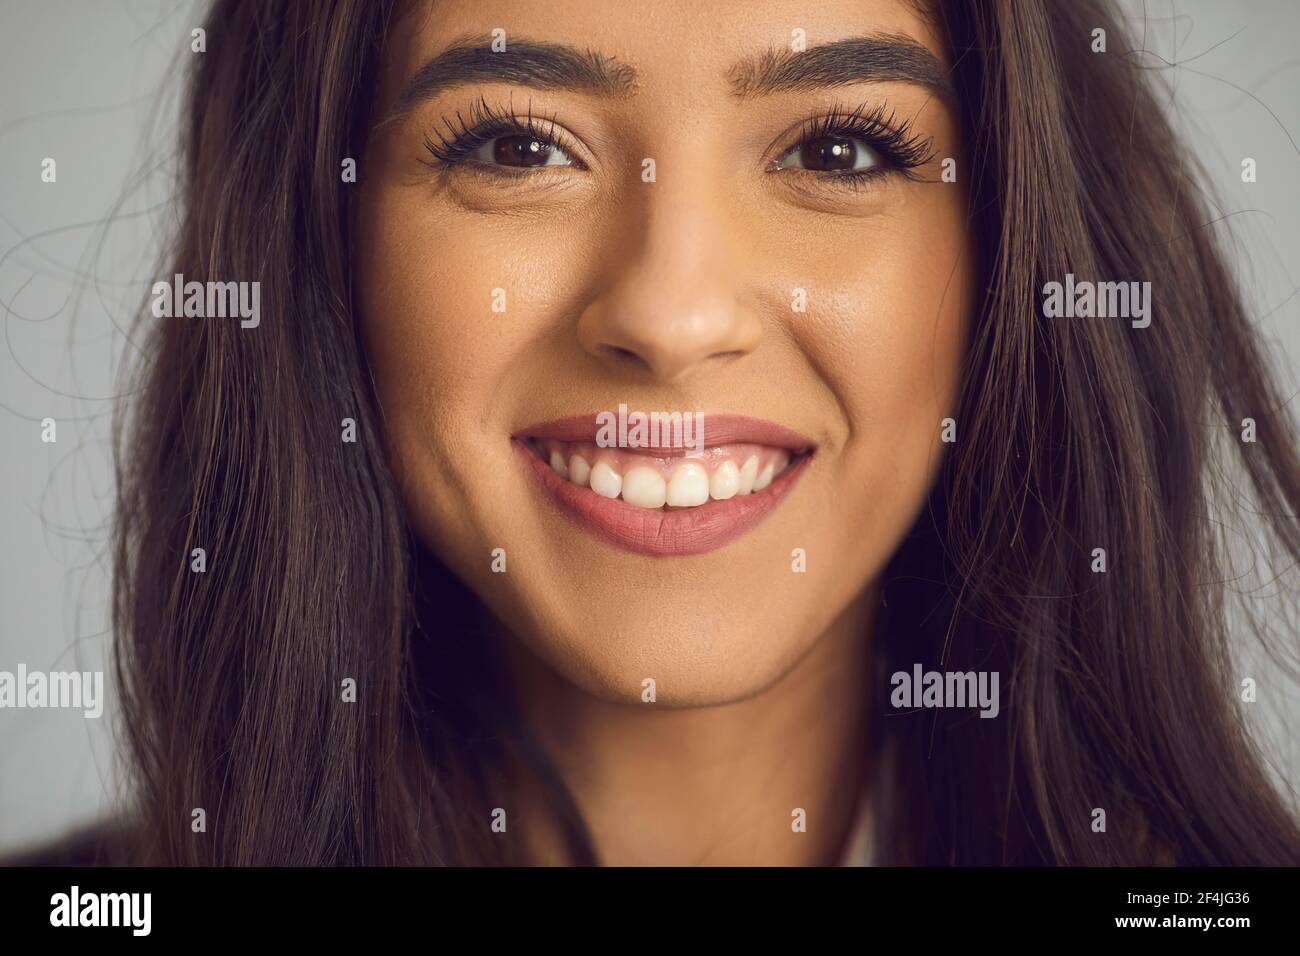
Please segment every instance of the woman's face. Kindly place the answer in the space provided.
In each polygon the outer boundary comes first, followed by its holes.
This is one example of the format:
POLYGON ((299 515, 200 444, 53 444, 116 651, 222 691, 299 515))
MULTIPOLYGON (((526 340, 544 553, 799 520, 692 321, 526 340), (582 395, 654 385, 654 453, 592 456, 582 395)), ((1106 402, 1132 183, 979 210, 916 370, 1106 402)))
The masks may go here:
POLYGON ((639 700, 649 678, 661 703, 700 704, 739 700, 771 685, 803 657, 834 621, 864 597, 921 508, 941 459, 943 418, 954 415, 973 282, 963 154, 942 39, 915 5, 897 0, 598 2, 594 0, 438 0, 394 21, 388 37, 370 147, 359 163, 358 282, 365 345, 383 410, 384 438, 417 534, 537 656, 574 683, 606 699, 639 700), (637 425, 620 444, 618 408, 634 413, 684 413, 695 433, 661 434, 658 448, 634 447, 637 425))

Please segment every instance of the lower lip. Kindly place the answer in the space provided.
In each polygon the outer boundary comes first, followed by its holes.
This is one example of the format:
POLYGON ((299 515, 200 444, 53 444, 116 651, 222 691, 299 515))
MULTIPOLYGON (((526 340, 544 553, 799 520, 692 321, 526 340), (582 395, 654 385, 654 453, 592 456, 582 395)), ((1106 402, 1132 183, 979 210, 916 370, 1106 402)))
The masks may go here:
POLYGON ((606 498, 563 478, 519 441, 511 442, 536 476, 544 490, 565 516, 588 532, 623 550, 654 557, 668 557, 702 554, 718 549, 744 535, 761 523, 781 502, 801 476, 809 458, 803 457, 777 478, 762 492, 735 496, 726 500, 711 500, 697 507, 675 511, 644 509, 617 499, 606 498))

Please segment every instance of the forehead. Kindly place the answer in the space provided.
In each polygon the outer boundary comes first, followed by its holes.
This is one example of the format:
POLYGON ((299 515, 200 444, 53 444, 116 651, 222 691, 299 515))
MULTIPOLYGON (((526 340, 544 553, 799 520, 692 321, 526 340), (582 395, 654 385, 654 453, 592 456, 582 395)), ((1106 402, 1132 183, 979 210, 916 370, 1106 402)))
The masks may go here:
POLYGON ((926 0, 720 0, 409 0, 391 24, 385 52, 385 80, 390 88, 409 79, 432 57, 457 44, 489 43, 503 37, 508 49, 511 37, 567 45, 598 52, 634 70, 637 88, 725 85, 741 62, 767 51, 787 51, 800 41, 809 48, 858 37, 883 35, 911 39, 931 52, 945 67, 950 61, 926 0))

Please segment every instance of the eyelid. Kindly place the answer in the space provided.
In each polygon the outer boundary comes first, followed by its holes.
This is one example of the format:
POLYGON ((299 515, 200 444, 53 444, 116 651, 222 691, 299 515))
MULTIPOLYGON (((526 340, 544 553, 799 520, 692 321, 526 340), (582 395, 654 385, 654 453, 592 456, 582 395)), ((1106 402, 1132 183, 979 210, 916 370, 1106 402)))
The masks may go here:
POLYGON ((530 99, 526 113, 520 114, 513 108, 513 97, 502 111, 495 108, 481 95, 471 108, 468 122, 460 110, 455 111, 454 120, 446 116, 424 138, 425 146, 433 161, 421 160, 427 165, 436 165, 442 169, 473 164, 508 171, 528 171, 564 169, 588 170, 590 166, 583 154, 587 148, 580 138, 559 124, 554 116, 534 115, 530 99), (493 139, 509 135, 530 135, 559 149, 572 161, 568 164, 531 167, 511 167, 487 164, 469 159, 470 154, 493 139))
POLYGON ((471 127, 454 137, 441 137, 441 143, 437 143, 427 134, 425 138, 425 148, 442 166, 451 166, 472 164, 497 166, 473 159, 472 155, 488 143, 505 136, 516 135, 531 136, 560 150, 571 161, 566 164, 525 167, 498 167, 504 169, 542 169, 573 168, 585 170, 590 168, 567 138, 557 133, 557 128, 542 130, 525 122, 508 120, 488 128, 484 126, 471 127))
POLYGON ((882 160, 881 165, 868 170, 828 174, 822 171, 807 171, 822 175, 841 177, 869 173, 899 172, 907 176, 933 158, 932 138, 913 133, 911 120, 899 121, 897 112, 883 103, 871 108, 864 104, 850 109, 836 102, 830 109, 804 119, 782 131, 765 153, 764 166, 770 170, 777 170, 776 163, 793 149, 815 138, 839 136, 862 139, 882 160))

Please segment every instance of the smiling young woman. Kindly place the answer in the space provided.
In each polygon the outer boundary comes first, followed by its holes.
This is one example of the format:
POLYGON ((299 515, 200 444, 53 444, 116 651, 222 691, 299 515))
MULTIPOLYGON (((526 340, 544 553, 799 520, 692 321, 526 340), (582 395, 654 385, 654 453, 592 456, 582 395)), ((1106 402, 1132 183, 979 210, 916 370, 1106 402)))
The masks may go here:
POLYGON ((195 56, 183 141, 182 224, 163 274, 261 283, 261 324, 161 319, 122 444, 117 596, 119 673, 136 790, 124 827, 128 858, 171 863, 1234 864, 1300 862, 1296 817, 1269 781, 1239 713, 1208 489, 1221 452, 1242 464, 1283 553, 1300 560, 1300 472, 1294 437, 1199 199, 1192 157, 1176 140, 1103 2, 837 0, 635 4, 564 0, 293 4, 222 0, 207 20, 207 53, 195 56), (1150 320, 1044 317, 1039 289, 1066 276, 1151 283, 1150 320), (598 440, 598 417, 620 407, 703 414, 703 454, 659 444, 611 448, 598 440), (890 676, 937 672, 895 707, 890 676), (987 706, 942 696, 965 679, 987 706), (1257 441, 1236 441, 1243 418, 1257 422, 1257 441), (202 547, 208 570, 192 574, 188 555, 202 547))

